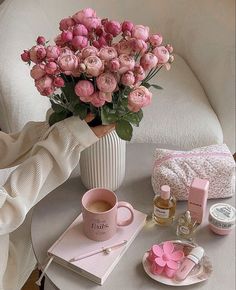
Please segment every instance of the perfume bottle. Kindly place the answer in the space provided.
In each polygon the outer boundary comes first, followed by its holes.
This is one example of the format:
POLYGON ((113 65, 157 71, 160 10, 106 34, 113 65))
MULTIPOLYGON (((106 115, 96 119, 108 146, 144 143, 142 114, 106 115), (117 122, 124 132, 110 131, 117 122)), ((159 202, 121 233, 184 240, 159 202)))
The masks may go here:
POLYGON ((171 195, 170 191, 170 187, 167 185, 162 185, 160 195, 155 196, 154 201, 154 206, 153 219, 157 224, 162 225, 169 225, 173 222, 175 214, 176 204, 176 199, 171 195))
POLYGON ((178 218, 176 234, 178 237, 189 240, 192 240, 192 236, 198 225, 197 220, 192 219, 190 212, 191 211, 187 211, 183 214, 179 216, 181 217, 178 218))

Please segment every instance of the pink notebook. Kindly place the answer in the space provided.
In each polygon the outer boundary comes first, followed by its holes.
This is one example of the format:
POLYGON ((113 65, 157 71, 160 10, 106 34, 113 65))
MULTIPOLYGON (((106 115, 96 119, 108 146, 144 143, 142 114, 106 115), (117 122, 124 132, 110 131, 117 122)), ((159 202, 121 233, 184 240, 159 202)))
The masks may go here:
MULTIPOLYGON (((48 251, 48 256, 54 256, 53 261, 72 270, 81 275, 101 285, 103 284, 129 246, 143 227, 146 220, 146 214, 136 210, 134 210, 134 221, 129 225, 125 227, 118 227, 116 235, 109 240, 101 242, 93 241, 89 239, 83 234, 82 225, 82 215, 81 213, 68 228, 52 246, 48 251), (124 241, 122 240, 127 240, 126 244, 113 250, 108 254, 103 253, 105 252, 98 253, 92 256, 73 262, 74 263, 68 262, 73 258, 104 248, 106 248, 112 245, 124 241)), ((126 218, 127 210, 119 209, 119 218, 126 218)))

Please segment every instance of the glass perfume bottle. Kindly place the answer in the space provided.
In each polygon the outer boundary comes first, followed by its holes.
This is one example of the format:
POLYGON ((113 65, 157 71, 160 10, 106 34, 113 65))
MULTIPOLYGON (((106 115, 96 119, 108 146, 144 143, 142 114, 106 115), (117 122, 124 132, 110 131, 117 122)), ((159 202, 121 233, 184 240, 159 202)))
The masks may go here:
POLYGON ((155 196, 154 201, 154 206, 153 219, 157 224, 162 225, 170 225, 173 221, 175 216, 176 204, 176 199, 171 195, 170 191, 170 187, 167 185, 162 185, 160 195, 155 196))
POLYGON ((193 235, 198 225, 197 220, 192 219, 191 216, 190 211, 187 211, 181 215, 180 216, 178 219, 177 224, 176 235, 181 238, 189 240, 192 240, 193 235))

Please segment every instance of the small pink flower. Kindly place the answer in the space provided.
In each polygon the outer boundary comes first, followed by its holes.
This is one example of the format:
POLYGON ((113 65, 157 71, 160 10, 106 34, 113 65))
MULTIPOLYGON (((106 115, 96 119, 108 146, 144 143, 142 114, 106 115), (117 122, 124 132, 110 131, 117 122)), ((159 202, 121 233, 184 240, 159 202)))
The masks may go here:
POLYGON ((94 87, 92 83, 92 82, 86 80, 82 80, 78 82, 75 87, 75 91, 76 95, 83 99, 85 99, 91 96, 94 92, 94 87))
POLYGON ((147 41, 147 40, 149 36, 149 27, 141 25, 135 25, 132 31, 132 37, 143 40, 143 41, 147 41))
POLYGON ((69 42, 73 39, 73 33, 70 31, 63 31, 61 34, 61 39, 64 43, 69 42))
POLYGON ((77 69, 78 65, 78 59, 75 55, 71 54, 62 54, 58 59, 58 64, 63 72, 68 75, 70 75, 73 71, 77 69))
POLYGON ((140 39, 137 39, 133 38, 131 39, 130 40, 130 44, 134 52, 142 55, 143 54, 147 51, 148 46, 146 42, 140 39))
POLYGON ((126 86, 132 86, 135 82, 135 77, 133 72, 131 71, 130 71, 126 72, 126 73, 122 75, 121 79, 121 83, 126 86))
POLYGON ((107 42, 104 36, 100 36, 102 37, 99 37, 97 41, 93 41, 93 45, 97 48, 100 48, 104 46, 107 46, 107 42))
POLYGON ((154 34, 156 35, 152 35, 149 37, 149 41, 153 47, 155 47, 160 46, 163 40, 163 39, 162 35, 158 34, 154 34))
POLYGON ((131 54, 133 50, 132 46, 130 41, 126 40, 123 40, 119 42, 116 47, 119 54, 131 54))
POLYGON ((57 59, 60 54, 60 48, 57 46, 48 46, 46 50, 46 56, 48 60, 52 60, 52 61, 57 59))
POLYGON ((150 70, 155 67, 156 67, 156 66, 158 62, 158 60, 156 56, 152 53, 149 52, 145 54, 141 57, 140 62, 141 65, 145 71, 150 70))
POLYGON ((44 69, 46 67, 42 64, 37 64, 33 66, 30 72, 31 77, 36 80, 37 80, 43 77, 46 73, 44 69))
POLYGON ((74 36, 74 37, 71 42, 72 46, 77 50, 80 49, 80 50, 86 47, 88 43, 88 41, 87 37, 83 36, 74 36))
POLYGON ((107 35, 106 33, 104 37, 106 41, 108 44, 112 44, 111 43, 113 39, 113 35, 109 33, 107 33, 107 35))
POLYGON ((113 35, 115 37, 121 33, 121 26, 119 22, 115 21, 107 21, 104 26, 105 32, 109 33, 113 35))
POLYGON ((78 35, 82 36, 86 36, 88 35, 88 31, 86 27, 82 24, 76 24, 73 29, 73 35, 76 36, 80 36, 78 35))
POLYGON ((90 56, 84 59, 84 63, 86 67, 86 73, 90 75, 95 77, 99 75, 103 71, 104 67, 102 62, 101 59, 96 56, 90 56))
POLYGON ((85 25, 89 32, 90 31, 94 30, 101 25, 101 19, 96 17, 87 17, 89 18, 85 18, 82 23, 83 24, 85 25))
POLYGON ((112 47, 103 47, 99 52, 99 58, 105 61, 109 61, 117 57, 117 51, 112 47))
POLYGON ((98 107, 102 107, 105 103, 105 99, 100 98, 100 94, 98 92, 94 92, 94 93, 91 97, 90 103, 91 102, 93 106, 98 107))
POLYGON ((101 26, 100 26, 96 28, 95 32, 97 36, 102 36, 104 33, 103 27, 101 26))
POLYGON ((60 34, 56 36, 54 40, 54 41, 56 44, 56 45, 60 47, 63 46, 64 43, 63 42, 61 38, 61 34, 60 34))
POLYGON ((118 58, 115 58, 110 61, 108 66, 111 72, 116 72, 118 71, 120 67, 120 63, 118 58))
POLYGON ((169 52, 170 53, 172 53, 174 49, 173 48, 170 44, 168 44, 165 46, 166 48, 169 52))
POLYGON ((41 95, 47 96, 52 94, 54 90, 53 83, 53 79, 47 75, 35 81, 35 85, 37 89, 41 95))
POLYGON ((107 93, 99 91, 99 97, 100 99, 105 101, 108 102, 112 102, 112 93, 107 93))
POLYGON ((46 39, 42 36, 38 36, 37 41, 36 39, 37 44, 42 45, 44 45, 46 41, 46 39))
POLYGON ((130 21, 124 21, 122 24, 122 32, 123 32, 127 31, 132 32, 132 30, 134 26, 134 24, 130 21))
POLYGON ((51 61, 52 62, 48 62, 45 66, 45 70, 47 74, 54 74, 57 70, 58 68, 56 63, 51 61))
POLYGON ((55 77, 53 81, 53 84, 54 86, 59 88, 64 86, 65 84, 64 80, 60 77, 55 77))
POLYGON ((141 86, 132 91, 131 92, 128 96, 128 107, 130 111, 137 112, 142 108, 150 104, 151 102, 152 97, 152 93, 145 87, 143 86, 141 86))
POLYGON ((38 46, 34 46, 30 49, 29 54, 30 52, 30 57, 31 61, 35 62, 33 63, 38 63, 42 61, 45 57, 46 55, 46 51, 43 45, 36 45, 38 46))
POLYGON ((122 74, 130 70, 133 70, 135 65, 135 61, 133 57, 129 55, 125 54, 120 54, 122 55, 119 55, 120 66, 119 73, 122 74))
POLYGON ((85 8, 87 9, 84 9, 78 12, 71 17, 75 20, 76 23, 81 23, 83 24, 84 19, 90 17, 96 17, 96 11, 90 8, 85 8))
POLYGON ((169 52, 164 46, 162 46, 154 48, 153 53, 154 54, 155 54, 158 59, 158 63, 160 64, 164 64, 168 62, 169 58, 170 57, 169 52))
POLYGON ((104 73, 100 75, 99 75, 96 81, 98 89, 103 92, 108 93, 109 93, 113 92, 116 88, 117 84, 117 80, 116 79, 112 73, 106 72, 108 73, 104 73))
POLYGON ((92 46, 88 46, 88 47, 83 48, 81 52, 82 56, 82 58, 86 58, 90 56, 96 56, 98 52, 98 49, 96 47, 92 46))
POLYGON ((70 27, 74 26, 75 22, 71 17, 67 17, 69 18, 65 18, 60 21, 59 25, 59 29, 62 31, 68 30, 70 27))
POLYGON ((143 80, 144 78, 145 80, 145 75, 146 77, 144 69, 143 70, 142 66, 138 65, 134 67, 134 73, 136 81, 134 82, 138 82, 143 80))
POLYGON ((21 55, 21 59, 25 62, 29 62, 30 60, 30 55, 29 51, 25 50, 24 51, 21 55))

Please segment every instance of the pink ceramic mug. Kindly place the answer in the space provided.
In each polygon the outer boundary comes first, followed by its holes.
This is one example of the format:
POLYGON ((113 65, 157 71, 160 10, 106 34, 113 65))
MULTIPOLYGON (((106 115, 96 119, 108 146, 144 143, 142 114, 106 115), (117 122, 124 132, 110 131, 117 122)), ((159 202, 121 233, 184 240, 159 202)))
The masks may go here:
POLYGON ((82 198, 82 204, 83 226, 84 232, 87 237, 93 240, 98 241, 104 241, 110 239, 116 232, 118 226, 126 226, 133 222, 133 209, 132 205, 128 203, 123 201, 119 202, 115 193, 107 189, 103 188, 95 188, 86 192, 82 198), (117 221, 117 212, 120 207, 124 207, 128 209, 130 213, 129 219, 117 221))

